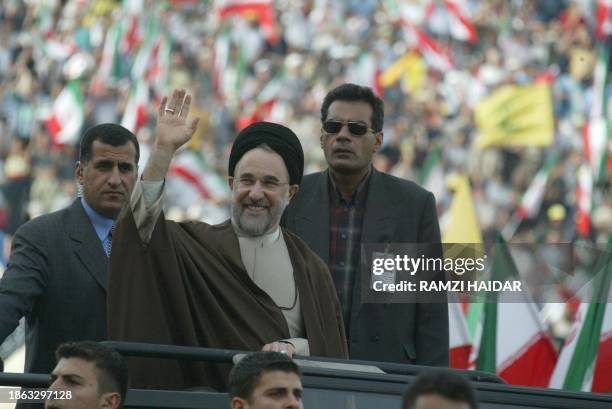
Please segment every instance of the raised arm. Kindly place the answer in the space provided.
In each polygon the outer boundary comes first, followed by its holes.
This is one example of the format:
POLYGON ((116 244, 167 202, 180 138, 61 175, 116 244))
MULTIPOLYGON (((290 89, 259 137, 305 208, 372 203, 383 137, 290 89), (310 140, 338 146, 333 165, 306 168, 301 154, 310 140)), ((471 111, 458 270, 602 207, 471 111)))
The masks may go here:
POLYGON ((171 161, 176 151, 184 144, 191 139, 199 123, 199 118, 195 118, 188 123, 187 118, 189 113, 191 101, 191 95, 187 94, 183 89, 178 90, 174 89, 169 101, 164 95, 158 111, 157 125, 155 131, 155 139, 150 156, 142 176, 143 181, 162 181, 169 169, 171 161))
POLYGON ((132 193, 130 204, 135 222, 141 241, 145 243, 149 242, 158 219, 162 211, 163 182, 175 152, 193 136, 200 118, 195 118, 188 125, 187 118, 190 110, 191 96, 183 90, 174 90, 170 99, 164 96, 159 107, 154 143, 142 177, 142 182, 137 182, 132 193))

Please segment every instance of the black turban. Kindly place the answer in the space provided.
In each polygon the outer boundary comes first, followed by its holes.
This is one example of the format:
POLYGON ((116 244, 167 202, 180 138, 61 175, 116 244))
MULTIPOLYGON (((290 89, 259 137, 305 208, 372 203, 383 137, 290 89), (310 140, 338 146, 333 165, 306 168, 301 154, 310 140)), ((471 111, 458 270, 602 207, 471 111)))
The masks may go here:
POLYGON ((267 122, 256 122, 243 129, 238 135, 235 140, 232 147, 229 159, 229 176, 234 176, 234 170, 238 162, 245 153, 263 144, 268 146, 282 157, 289 174, 289 184, 300 184, 303 175, 304 165, 304 156, 301 144, 295 133, 288 128, 279 124, 267 122))

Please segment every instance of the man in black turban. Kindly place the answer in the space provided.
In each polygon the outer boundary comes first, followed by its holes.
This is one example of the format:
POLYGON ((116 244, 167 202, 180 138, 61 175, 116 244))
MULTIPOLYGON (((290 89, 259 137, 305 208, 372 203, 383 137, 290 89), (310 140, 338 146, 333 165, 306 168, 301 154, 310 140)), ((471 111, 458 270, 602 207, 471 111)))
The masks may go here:
MULTIPOLYGON (((191 98, 182 91, 174 91, 170 100, 163 99, 159 110, 155 142, 141 180, 135 185, 129 208, 122 217, 113 236, 108 283, 108 318, 110 339, 119 340, 246 350, 269 350, 292 354, 346 357, 347 349, 340 307, 327 266, 301 239, 279 227, 280 217, 291 199, 298 192, 303 170, 303 152, 299 140, 291 130, 281 125, 263 122, 248 126, 236 138, 230 155, 228 183, 232 191, 232 218, 224 223, 212 226, 201 222, 174 223, 163 218, 162 203, 164 179, 174 153, 191 138, 197 126, 197 120, 186 123, 191 98)), ((131 361, 130 372, 133 387, 180 387, 209 386, 224 389, 229 366, 153 360, 131 361)))

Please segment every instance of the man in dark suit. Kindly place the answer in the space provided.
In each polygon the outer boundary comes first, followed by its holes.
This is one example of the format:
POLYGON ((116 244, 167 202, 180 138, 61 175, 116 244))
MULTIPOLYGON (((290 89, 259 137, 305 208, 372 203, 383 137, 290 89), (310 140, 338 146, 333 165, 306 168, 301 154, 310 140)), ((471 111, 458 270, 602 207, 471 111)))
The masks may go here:
POLYGON ((65 209, 33 219, 19 228, 13 239, 11 256, 7 268, 0 282, 0 341, 4 340, 16 327, 21 317, 26 317, 26 372, 49 373, 55 366, 55 349, 63 342, 85 340, 103 340, 107 338, 106 319, 106 296, 108 253, 114 220, 129 199, 136 180, 139 148, 135 135, 117 124, 101 124, 86 130, 81 142, 80 159, 76 165, 75 172, 83 194, 65 209))
POLYGON ((441 303, 361 303, 361 296, 364 291, 360 278, 361 243, 440 243, 440 233, 433 194, 415 184, 375 170, 372 165, 372 155, 381 148, 383 137, 383 101, 368 88, 352 84, 343 84, 327 94, 321 108, 322 126, 320 140, 329 168, 325 171, 305 176, 301 188, 287 208, 283 220, 285 226, 299 235, 329 266, 343 310, 351 358, 412 363, 427 365, 448 365, 448 305, 441 303))

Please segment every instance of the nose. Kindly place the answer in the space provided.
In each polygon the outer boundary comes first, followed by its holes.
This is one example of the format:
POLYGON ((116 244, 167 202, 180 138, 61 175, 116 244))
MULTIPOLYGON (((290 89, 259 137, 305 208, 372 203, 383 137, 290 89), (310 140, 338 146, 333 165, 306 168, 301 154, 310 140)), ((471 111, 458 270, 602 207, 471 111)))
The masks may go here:
POLYGON ((119 170, 118 166, 114 166, 112 169, 108 179, 108 183, 113 186, 119 186, 121 183, 121 174, 119 170))
POLYGON ((348 128, 348 123, 343 123, 341 128, 337 135, 338 138, 341 138, 339 137, 350 139, 351 135, 351 134, 348 128))
POLYGON ((301 399, 294 395, 295 394, 290 394, 287 403, 286 409, 298 409, 302 408, 301 399))
POLYGON ((261 182, 262 181, 257 180, 249 190, 249 198, 253 200, 258 200, 263 198, 264 196, 264 188, 261 182))

